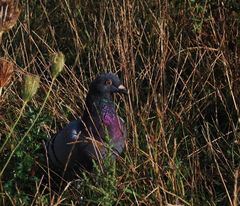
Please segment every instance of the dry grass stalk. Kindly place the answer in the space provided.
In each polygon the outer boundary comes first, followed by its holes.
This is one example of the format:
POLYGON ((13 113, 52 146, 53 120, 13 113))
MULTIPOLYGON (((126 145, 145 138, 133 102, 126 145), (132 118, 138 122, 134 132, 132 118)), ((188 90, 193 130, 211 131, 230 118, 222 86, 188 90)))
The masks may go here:
POLYGON ((18 1, 14 0, 0 0, 0 40, 1 38, 3 33, 10 30, 16 23, 18 18, 19 18, 20 12, 20 10, 18 6, 18 1))

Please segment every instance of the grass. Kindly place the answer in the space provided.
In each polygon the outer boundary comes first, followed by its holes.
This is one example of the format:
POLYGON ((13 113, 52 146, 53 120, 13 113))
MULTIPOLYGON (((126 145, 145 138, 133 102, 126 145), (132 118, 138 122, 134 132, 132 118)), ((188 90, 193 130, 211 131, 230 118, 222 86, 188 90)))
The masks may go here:
POLYGON ((10 30, 2 35, 0 50, 1 57, 15 64, 14 75, 8 85, 1 86, 0 107, 0 139, 1 143, 0 160, 1 175, 0 180, 0 205, 93 205, 227 205, 236 206, 240 204, 239 195, 240 142, 239 135, 239 90, 240 86, 239 75, 239 62, 240 39, 239 35, 240 17, 240 5, 235 1, 192 1, 188 0, 176 1, 127 1, 109 0, 97 1, 93 0, 85 1, 31 1, 25 0, 21 2, 21 13, 16 25, 10 30), (39 167, 46 169, 46 158, 43 142, 48 140, 67 123, 82 114, 89 83, 98 73, 107 71, 118 72, 129 91, 128 98, 115 97, 119 114, 127 121, 128 135, 125 151, 115 164, 108 160, 104 171, 96 167, 95 174, 85 174, 76 182, 71 182, 58 194, 54 193, 44 180, 39 167), (34 97, 25 106, 22 94, 23 82, 27 74, 40 76, 40 86, 34 97), (51 74, 51 55, 57 51, 63 52, 66 60, 63 72, 53 81, 51 74))

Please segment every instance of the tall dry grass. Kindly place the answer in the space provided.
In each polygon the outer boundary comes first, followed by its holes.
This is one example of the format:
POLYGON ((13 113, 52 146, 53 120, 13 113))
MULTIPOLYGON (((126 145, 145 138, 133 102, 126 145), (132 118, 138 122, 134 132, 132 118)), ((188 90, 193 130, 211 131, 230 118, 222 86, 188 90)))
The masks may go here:
POLYGON ((239 167, 240 163, 239 134, 239 46, 239 3, 232 1, 211 2, 207 1, 141 1, 120 1, 116 0, 106 1, 34 1, 21 1, 22 13, 16 26, 10 31, 4 34, 0 49, 1 57, 13 60, 19 66, 10 84, 3 90, 0 102, 0 113, 1 143, 5 140, 19 115, 23 102, 21 95, 21 86, 26 72, 40 76, 41 82, 38 93, 26 107, 8 142, 1 153, 0 164, 2 169, 23 136, 34 121, 33 127, 14 154, 1 177, 0 192, 1 205, 75 205, 77 201, 82 204, 121 205, 226 205, 238 206, 239 202, 239 167), (43 180, 42 175, 36 168, 41 167, 47 170, 43 142, 47 140, 70 120, 81 116, 89 83, 98 73, 106 71, 118 72, 129 90, 129 96, 125 98, 116 97, 118 111, 126 120, 129 133, 125 151, 114 167, 105 173, 106 179, 100 171, 81 180, 79 188, 70 183, 61 194, 55 194, 43 180), (59 50, 65 54, 66 62, 64 70, 53 85, 50 73, 50 55, 59 50), (45 97, 51 86, 51 92, 41 113, 37 115, 45 97))

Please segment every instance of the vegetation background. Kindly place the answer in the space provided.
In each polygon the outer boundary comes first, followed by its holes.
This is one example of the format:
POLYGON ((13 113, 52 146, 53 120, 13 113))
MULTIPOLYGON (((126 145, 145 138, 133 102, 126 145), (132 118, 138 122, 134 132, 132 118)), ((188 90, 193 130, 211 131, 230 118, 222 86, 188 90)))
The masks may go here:
POLYGON ((240 115, 239 111, 240 99, 240 3, 236 0, 183 0, 179 1, 155 0, 50 0, 22 0, 20 3, 21 13, 16 25, 9 31, 3 34, 0 49, 0 56, 14 63, 15 67, 10 83, 2 89, 0 100, 0 138, 2 148, 0 150, 0 205, 120 205, 239 205, 240 182, 240 135, 239 131, 240 115), (115 165, 109 164, 106 171, 97 170, 95 174, 86 174, 77 186, 70 182, 60 194, 55 194, 43 180, 42 175, 37 168, 41 167, 46 170, 46 158, 42 143, 48 140, 69 121, 80 116, 83 111, 85 98, 89 83, 97 74, 105 71, 118 72, 129 90, 129 96, 125 98, 116 97, 118 111, 127 123, 129 133, 125 151, 115 165), (29 73, 40 78, 39 88, 35 96, 26 104, 22 93, 24 80, 29 73), (64 70, 54 82, 51 76, 50 56, 57 51, 63 52, 66 60, 64 70))

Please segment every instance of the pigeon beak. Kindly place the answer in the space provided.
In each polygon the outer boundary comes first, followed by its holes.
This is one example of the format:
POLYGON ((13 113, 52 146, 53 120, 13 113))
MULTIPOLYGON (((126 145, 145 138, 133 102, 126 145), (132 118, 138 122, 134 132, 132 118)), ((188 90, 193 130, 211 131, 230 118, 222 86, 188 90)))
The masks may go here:
POLYGON ((128 92, 126 88, 126 87, 121 84, 121 85, 118 86, 118 91, 119 93, 128 94, 128 92))

